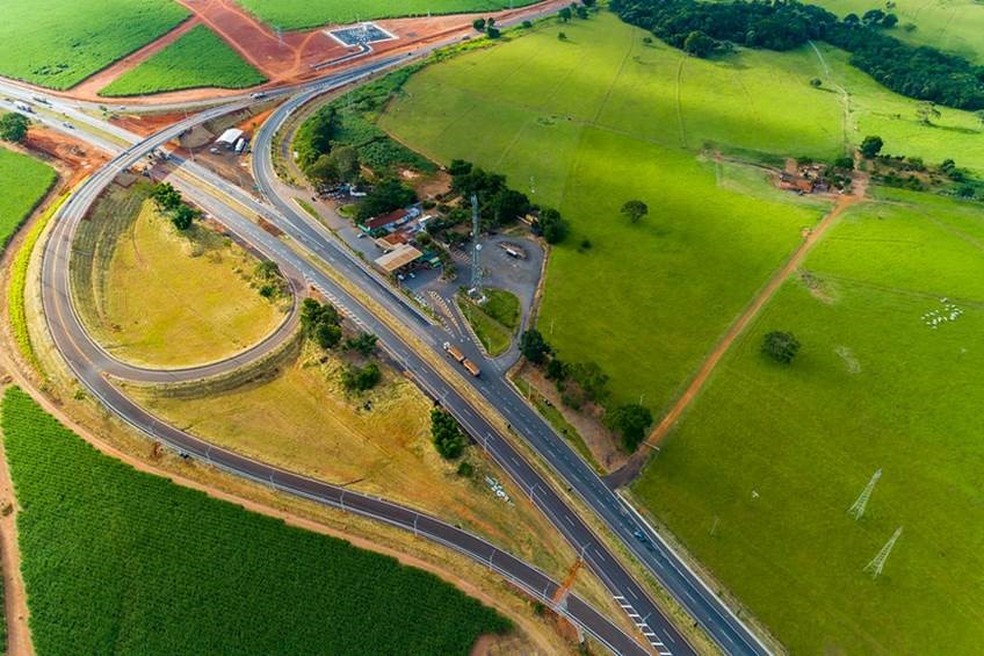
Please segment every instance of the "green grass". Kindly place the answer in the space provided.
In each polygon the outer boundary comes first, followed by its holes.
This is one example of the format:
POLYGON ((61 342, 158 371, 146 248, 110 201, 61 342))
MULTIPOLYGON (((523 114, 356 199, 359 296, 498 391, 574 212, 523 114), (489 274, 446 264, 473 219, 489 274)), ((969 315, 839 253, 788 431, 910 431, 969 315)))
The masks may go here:
POLYGON ((240 89, 257 85, 266 81, 265 77, 206 26, 200 25, 195 27, 164 49, 119 77, 99 92, 101 96, 115 97, 141 95, 192 88, 210 87, 240 89))
POLYGON ((513 332, 518 328, 521 316, 521 305, 518 297, 514 294, 505 290, 484 287, 483 292, 487 300, 481 307, 483 312, 502 325, 513 332))
POLYGON ((719 167, 680 147, 682 141, 697 149, 706 141, 731 142, 753 151, 781 153, 787 143, 800 152, 830 157, 840 152, 838 97, 812 90, 807 82, 814 71, 795 72, 801 66, 816 63, 807 52, 787 56, 788 67, 761 68, 766 59, 758 53, 745 53, 735 62, 725 64, 685 58, 663 45, 644 46, 641 31, 625 25, 609 14, 563 26, 569 41, 560 42, 551 26, 529 36, 427 68, 413 77, 383 115, 379 125, 441 163, 460 157, 507 175, 510 184, 544 204, 558 206, 574 229, 566 243, 552 250, 539 327, 566 361, 596 361, 610 377, 616 403, 645 398, 655 413, 666 405, 740 309, 799 242, 801 228, 814 224, 826 206, 799 204, 790 196, 771 195, 762 179, 742 180, 742 187, 758 187, 761 197, 750 197, 718 184, 719 167), (630 225, 618 212, 623 202, 637 197, 652 209, 638 225, 630 225), (677 74, 682 68, 685 82, 681 87, 683 130, 677 116, 677 74), (722 86, 748 89, 747 95, 720 94, 722 86), (582 253, 577 246, 586 237, 594 246, 582 253), (788 114, 772 109, 779 104, 789 109, 788 114), (742 127, 750 116, 755 128, 742 127))
POLYGON ((52 168, 31 157, 0 147, 0 250, 4 249, 16 231, 46 194, 57 179, 57 175, 52 168))
POLYGON ((635 487, 640 498, 796 653, 912 654, 917 645, 943 645, 947 654, 977 654, 984 632, 980 611, 984 604, 984 513, 979 476, 984 465, 979 409, 984 403, 984 352, 979 347, 984 324, 984 223, 978 206, 900 192, 883 192, 884 201, 857 207, 818 246, 805 265, 816 281, 811 291, 801 280, 788 282, 721 363, 712 380, 635 487), (793 330, 804 346, 791 367, 776 366, 758 353, 763 334, 774 329, 793 330), (861 571, 900 525, 905 529, 880 578, 874 581, 861 571), (846 511, 878 468, 884 469, 862 521, 852 520, 846 511), (958 319, 932 330, 921 317, 940 308, 944 297, 965 311, 958 319))
POLYGON ((495 357, 502 354, 509 349, 512 338, 512 332, 483 311, 482 308, 469 299, 464 293, 458 295, 458 307, 483 346, 490 356, 495 357))
MULTIPOLYGON (((886 33, 896 38, 917 45, 926 45, 949 51, 979 63, 984 61, 984 41, 981 37, 984 32, 984 10, 978 0, 901 0, 891 12, 899 16, 899 25, 886 33), (911 31, 903 29, 905 23, 916 24, 916 29, 911 31)), ((868 10, 878 8, 885 10, 885 4, 863 0, 812 0, 810 4, 817 4, 842 17, 851 11, 861 17, 868 10)))
POLYGON ((509 622, 428 573, 402 566, 393 559, 354 548, 346 542, 306 532, 133 469, 98 452, 44 413, 25 393, 13 387, 4 397, 2 422, 6 452, 22 513, 18 517, 22 569, 28 594, 33 642, 38 654, 356 654, 467 653, 478 634, 507 630, 509 622))
POLYGON ((480 13, 533 4, 536 0, 432 0, 319 0, 312 2, 305 0, 237 0, 239 4, 265 22, 281 29, 294 30, 328 24, 347 24, 370 19, 448 14, 471 12, 480 13))
POLYGON ((172 0, 80 0, 67 4, 62 0, 34 0, 30 2, 3 0, 0 25, 0 75, 16 78, 54 89, 67 89, 117 60, 162 36, 186 18, 190 12, 172 0))
MULTIPOLYGON (((954 159, 959 166, 969 168, 979 177, 984 177, 984 122, 972 113, 940 106, 942 117, 933 119, 932 125, 921 124, 916 113, 919 102, 898 95, 877 84, 864 73, 849 65, 847 53, 829 47, 819 46, 830 73, 826 76, 822 67, 817 72, 833 96, 835 85, 841 85, 850 95, 850 109, 848 130, 854 143, 858 143, 867 135, 879 135, 885 140, 884 153, 922 157, 927 163, 938 164, 948 158, 954 159)), ((984 5, 978 9, 984 14, 984 5)))

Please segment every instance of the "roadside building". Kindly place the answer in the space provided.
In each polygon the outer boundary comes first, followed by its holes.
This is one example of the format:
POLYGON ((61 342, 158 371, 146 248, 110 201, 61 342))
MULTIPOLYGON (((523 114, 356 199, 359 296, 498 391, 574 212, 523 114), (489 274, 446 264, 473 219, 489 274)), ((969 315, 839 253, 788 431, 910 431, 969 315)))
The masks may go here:
POLYGON ((229 149, 233 149, 238 141, 244 138, 244 134, 243 130, 235 128, 226 129, 215 142, 217 146, 223 146, 229 149))
POLYGON ((414 247, 408 244, 403 244, 386 254, 378 258, 374 262, 375 266, 384 274, 392 276, 397 276, 409 270, 423 255, 421 251, 414 247))

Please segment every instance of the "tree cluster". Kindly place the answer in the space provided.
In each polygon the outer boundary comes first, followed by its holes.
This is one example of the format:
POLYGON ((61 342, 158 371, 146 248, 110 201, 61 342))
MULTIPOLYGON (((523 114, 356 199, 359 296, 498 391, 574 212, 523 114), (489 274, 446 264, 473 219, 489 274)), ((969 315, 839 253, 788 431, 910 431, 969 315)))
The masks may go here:
POLYGON ((473 27, 476 31, 484 33, 491 39, 498 39, 501 35, 501 31, 495 26, 496 20, 493 16, 488 18, 479 18, 473 21, 473 27))
POLYGON ((14 143, 21 143, 26 139, 30 120, 22 114, 13 112, 4 114, 0 119, 0 139, 14 143))
POLYGON ((302 304, 301 315, 301 323, 305 334, 323 349, 329 349, 338 345, 342 338, 341 317, 335 307, 329 303, 323 304, 312 298, 305 298, 302 304))
POLYGON ((150 196, 159 212, 169 217, 173 225, 180 231, 184 231, 190 228, 194 220, 200 217, 201 212, 191 206, 183 200, 181 194, 169 183, 159 183, 153 186, 150 196))
POLYGON ((467 438, 457 421, 448 413, 442 409, 435 407, 431 412, 431 432, 434 445, 439 454, 444 458, 449 460, 458 458, 462 455, 467 444, 467 438))
POLYGON ((984 66, 975 66, 964 58, 925 46, 917 47, 902 42, 886 33, 898 23, 896 15, 876 9, 867 12, 861 17, 850 13, 842 20, 823 8, 790 0, 773 2, 738 0, 726 3, 704 2, 697 0, 612 0, 609 7, 625 21, 648 30, 669 44, 701 58, 728 52, 736 45, 783 51, 799 47, 811 40, 819 40, 849 51, 851 63, 894 91, 910 97, 964 109, 984 109, 984 66))
POLYGON ((604 421, 607 427, 618 435, 624 448, 630 452, 634 451, 645 437, 647 431, 653 420, 651 412, 640 404, 628 404, 610 408, 611 395, 608 386, 609 378, 596 362, 565 362, 560 359, 538 330, 532 329, 524 332, 520 339, 520 351, 528 361, 543 368, 546 378, 554 382, 564 405, 578 411, 588 402, 604 407, 604 421))
POLYGON ((356 211, 356 215, 359 220, 364 220, 411 205, 417 201, 416 192, 395 178, 386 178, 374 186, 358 204, 356 211))
MULTIPOLYGON (((505 176, 487 171, 464 160, 452 160, 447 170, 452 176, 452 191, 468 200, 474 193, 479 201, 479 215, 482 226, 488 229, 494 229, 512 222, 533 212, 539 213, 533 225, 534 233, 543 236, 548 243, 555 244, 563 241, 569 231, 568 225, 557 210, 550 208, 537 208, 526 195, 507 186, 505 176)), ((457 220, 464 220, 468 211, 458 207, 457 220)))

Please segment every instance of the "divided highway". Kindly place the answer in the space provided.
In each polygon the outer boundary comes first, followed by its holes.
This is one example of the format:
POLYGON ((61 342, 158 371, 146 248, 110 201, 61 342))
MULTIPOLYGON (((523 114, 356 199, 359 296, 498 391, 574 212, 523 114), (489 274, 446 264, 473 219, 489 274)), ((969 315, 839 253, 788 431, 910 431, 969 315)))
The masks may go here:
MULTIPOLYGON (((315 96, 409 59, 397 57, 364 66, 316 83, 282 105, 254 139, 254 164, 257 183, 270 206, 192 162, 180 162, 181 176, 171 176, 175 185, 242 239, 278 264, 293 282, 302 280, 322 290, 368 331, 374 332, 401 366, 412 372, 420 384, 446 407, 571 542, 660 654, 691 654, 694 650, 604 544, 570 506, 515 449, 509 438, 504 436, 395 332, 298 250, 344 275, 437 354, 448 335, 428 321, 397 292, 371 272, 310 217, 296 209, 276 183, 270 160, 273 134, 292 111, 315 96), (272 222, 295 243, 277 239, 228 206, 227 198, 272 222)), ((164 424, 128 400, 102 374, 107 373, 137 380, 173 381, 175 375, 200 377, 193 372, 155 372, 122 365, 97 346, 80 324, 71 297, 67 276, 73 221, 77 223, 103 187, 118 174, 192 125, 251 103, 245 99, 191 117, 135 145, 128 147, 95 175, 63 207, 45 254, 42 278, 44 310, 55 342, 78 377, 104 404, 139 429, 218 466, 297 494, 373 516, 407 529, 411 520, 419 533, 452 546, 512 578, 532 592, 551 589, 544 575, 475 537, 413 511, 282 471, 215 447, 164 424)), ((643 522, 596 474, 566 442, 487 363, 481 379, 466 379, 537 453, 708 632, 727 654, 769 654, 768 650, 647 523, 643 522)), ((573 597, 568 609, 576 621, 618 653, 639 653, 639 645, 573 597)), ((471 360, 483 360, 473 344, 461 344, 471 360)), ((130 135, 106 129, 113 137, 133 142, 130 135)), ((101 122, 86 116, 77 120, 103 127, 101 122)), ((272 335, 267 347, 277 344, 272 335)))

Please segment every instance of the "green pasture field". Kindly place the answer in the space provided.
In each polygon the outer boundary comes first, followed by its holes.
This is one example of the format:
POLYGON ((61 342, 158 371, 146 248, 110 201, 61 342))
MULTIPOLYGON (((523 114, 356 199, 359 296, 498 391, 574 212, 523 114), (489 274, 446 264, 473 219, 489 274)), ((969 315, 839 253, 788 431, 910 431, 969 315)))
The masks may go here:
POLYGON ((372 19, 464 13, 492 12, 512 7, 520 7, 533 4, 536 0, 424 0, 238 0, 238 4, 271 26, 292 30, 314 27, 327 24, 348 24, 372 19))
POLYGON ((37 204, 45 195, 57 179, 55 171, 45 164, 31 157, 0 147, 0 251, 4 248, 18 228, 37 204))
POLYGON ((78 0, 67 4, 62 0, 34 0, 27 2, 0 0, 0 75, 19 79, 54 89, 67 89, 117 60, 162 36, 189 16, 189 12, 174 0, 78 0))
POLYGON ((894 9, 886 10, 885 4, 866 0, 811 0, 810 4, 820 5, 841 17, 852 12, 860 16, 870 9, 880 9, 896 14, 899 19, 899 25, 887 32, 892 36, 915 45, 927 45, 960 55, 978 63, 984 62, 984 6, 978 0, 898 0, 894 9), (910 31, 903 28, 906 23, 912 23, 917 27, 910 31))
MULTIPOLYGON (((380 125, 407 144, 442 163, 459 157, 507 175, 509 183, 537 202, 558 207, 573 226, 568 241, 552 250, 539 328, 565 361, 596 361, 610 377, 615 402, 638 400, 641 393, 656 415, 665 407, 734 317, 799 242, 802 228, 813 225, 827 208, 827 203, 800 204, 793 196, 771 195, 760 170, 740 183, 760 189, 758 198, 733 191, 718 180, 724 167, 680 147, 682 134, 693 150, 706 141, 737 141, 743 149, 779 153, 781 143, 792 142, 798 151, 833 157, 842 151, 838 97, 809 89, 810 72, 706 62, 685 57, 661 44, 643 45, 643 32, 604 14, 562 26, 569 39, 561 42, 553 25, 502 46, 467 54, 415 74, 380 119, 380 125), (636 197, 650 206, 650 216, 633 226, 618 213, 622 203, 636 197), (768 131, 764 128, 770 107, 778 104, 812 118, 805 128, 783 114, 768 131), (707 87, 716 72, 727 84, 749 88, 748 96, 736 100, 707 87), (677 76, 682 65, 684 77, 697 82, 678 87, 684 111, 678 115, 677 76), (742 117, 759 115, 755 129, 741 129, 742 117), (593 244, 586 252, 578 247, 585 237, 593 244), (825 133, 824 121, 835 126, 825 133), (787 81, 770 88, 775 79, 787 81)), ((796 64, 815 63, 806 53, 793 56, 796 64)), ((745 61, 766 62, 758 53, 745 53, 745 61)))
MULTIPOLYGON (((848 63, 848 53, 818 43, 819 58, 811 48, 804 52, 813 52, 819 67, 817 74, 824 82, 824 88, 818 91, 834 95, 839 93, 838 87, 849 94, 848 130, 854 143, 859 143, 867 135, 880 135, 885 142, 883 153, 922 157, 927 164, 937 164, 950 157, 960 166, 970 169, 979 177, 984 177, 984 118, 969 112, 938 106, 941 116, 931 120, 931 125, 922 124, 916 112, 919 102, 891 92, 848 63)), ((984 14, 984 4, 978 8, 984 14)))
POLYGON ((463 293, 458 296, 458 305, 463 315, 490 356, 495 357, 509 349, 512 337, 512 332, 493 318, 463 293))
POLYGON ((979 409, 984 403, 984 348, 984 223, 979 205, 902 192, 881 192, 883 199, 853 208, 807 259, 804 278, 788 282, 726 356, 707 387, 636 484, 635 492, 794 653, 898 654, 939 648, 949 654, 976 654, 984 637, 984 508, 981 504, 981 472, 984 468, 979 409), (763 334, 776 329, 791 330, 804 345, 791 367, 768 361, 759 351, 763 334), (877 581, 862 571, 900 525, 904 531, 877 581), (859 522, 846 512, 878 468, 884 471, 859 522))
POLYGON ((239 89, 257 85, 266 81, 265 77, 206 26, 200 25, 195 27, 164 49, 119 77, 99 92, 101 96, 113 97, 143 95, 191 88, 210 87, 239 89))
POLYGON ((466 654, 479 634, 508 631, 510 622, 428 573, 402 566, 396 560, 354 548, 345 542, 298 529, 141 472, 101 454, 51 418, 22 391, 12 387, 4 397, 2 419, 5 447, 21 512, 18 517, 19 541, 34 644, 38 654, 367 654, 400 653, 466 654))

